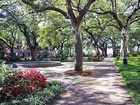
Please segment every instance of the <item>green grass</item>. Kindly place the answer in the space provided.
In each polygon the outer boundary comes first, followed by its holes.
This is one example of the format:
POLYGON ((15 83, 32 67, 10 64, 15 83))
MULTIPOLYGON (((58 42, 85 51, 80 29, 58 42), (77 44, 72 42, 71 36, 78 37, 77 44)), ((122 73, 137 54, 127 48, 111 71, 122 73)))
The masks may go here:
POLYGON ((120 72, 124 79, 127 86, 129 90, 131 95, 133 96, 135 101, 135 105, 140 105, 140 57, 129 57, 128 60, 128 65, 124 65, 122 64, 122 60, 116 60, 115 58, 115 63, 119 69, 120 72))

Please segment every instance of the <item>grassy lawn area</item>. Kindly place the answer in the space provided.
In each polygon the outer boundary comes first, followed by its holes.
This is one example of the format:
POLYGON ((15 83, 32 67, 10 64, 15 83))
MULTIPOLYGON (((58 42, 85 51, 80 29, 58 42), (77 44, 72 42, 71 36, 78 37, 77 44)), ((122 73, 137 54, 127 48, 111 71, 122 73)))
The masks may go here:
POLYGON ((128 64, 127 66, 122 64, 122 60, 116 60, 115 58, 115 63, 119 69, 120 72, 124 79, 127 86, 129 90, 131 95, 134 97, 135 101, 135 105, 140 105, 140 57, 129 57, 128 60, 128 64))

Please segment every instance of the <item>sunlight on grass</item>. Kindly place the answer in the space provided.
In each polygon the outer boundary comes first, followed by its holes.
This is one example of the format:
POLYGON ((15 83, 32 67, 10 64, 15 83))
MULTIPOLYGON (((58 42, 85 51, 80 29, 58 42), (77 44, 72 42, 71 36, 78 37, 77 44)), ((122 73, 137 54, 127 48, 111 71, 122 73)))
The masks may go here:
POLYGON ((115 63, 119 69, 119 70, 122 75, 129 90, 131 95, 134 97, 135 101, 135 105, 140 105, 140 57, 132 57, 128 58, 128 65, 123 65, 121 60, 116 60, 115 58, 115 63))

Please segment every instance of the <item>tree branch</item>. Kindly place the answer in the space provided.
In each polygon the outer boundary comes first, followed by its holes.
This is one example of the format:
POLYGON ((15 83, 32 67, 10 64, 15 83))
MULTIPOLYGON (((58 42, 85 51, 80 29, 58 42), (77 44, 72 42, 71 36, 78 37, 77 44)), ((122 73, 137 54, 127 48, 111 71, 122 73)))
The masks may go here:
POLYGON ((138 0, 137 6, 131 13, 127 18, 126 21, 126 25, 127 27, 130 21, 133 16, 134 14, 135 16, 135 14, 140 8, 140 0, 138 0))
POLYGON ((7 42, 2 38, 0 38, 0 42, 1 40, 7 47, 11 48, 11 46, 7 44, 7 42))
POLYGON ((77 19, 81 21, 83 17, 89 9, 92 3, 96 1, 97 0, 87 0, 87 3, 84 7, 79 13, 79 15, 77 19))
POLYGON ((72 8, 72 4, 71 6, 72 3, 71 0, 66 0, 67 9, 69 16, 69 17, 72 21, 72 24, 75 24, 76 22, 76 18, 72 8))
POLYGON ((104 15, 108 14, 112 15, 112 16, 116 21, 119 26, 120 29, 124 28, 123 27, 123 25, 116 12, 110 11, 102 11, 104 12, 92 11, 90 9, 90 12, 93 12, 100 15, 104 15))
POLYGON ((121 31, 119 27, 113 24, 109 24, 105 26, 112 26, 120 31, 121 31))
POLYGON ((42 12, 48 10, 52 10, 60 13, 67 19, 69 19, 69 17, 67 13, 61 9, 57 8, 53 6, 49 6, 43 7, 45 6, 42 7, 38 5, 35 5, 32 1, 28 0, 22 0, 22 2, 30 6, 37 12, 42 12))
POLYGON ((139 21, 140 20, 140 16, 139 16, 133 20, 130 21, 128 25, 130 25, 134 23, 135 22, 139 21))
POLYGON ((55 7, 53 7, 49 6, 51 7, 42 8, 37 10, 37 12, 42 12, 48 10, 52 10, 60 13, 67 19, 69 19, 69 17, 67 13, 60 9, 55 7))

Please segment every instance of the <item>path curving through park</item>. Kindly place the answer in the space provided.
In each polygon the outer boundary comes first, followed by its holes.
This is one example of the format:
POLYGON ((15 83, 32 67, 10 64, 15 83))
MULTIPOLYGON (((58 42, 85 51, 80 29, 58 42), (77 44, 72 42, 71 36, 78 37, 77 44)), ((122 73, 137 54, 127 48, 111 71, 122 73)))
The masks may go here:
POLYGON ((88 64, 88 63, 85 65, 94 66, 95 70, 95 74, 94 75, 78 77, 74 77, 76 81, 72 80, 74 82, 70 82, 74 84, 70 85, 69 83, 70 87, 67 90, 65 94, 63 94, 59 100, 54 103, 54 105, 134 105, 132 97, 129 95, 126 87, 122 78, 120 74, 116 68, 114 64, 113 58, 106 58, 104 62, 93 62, 88 64))

